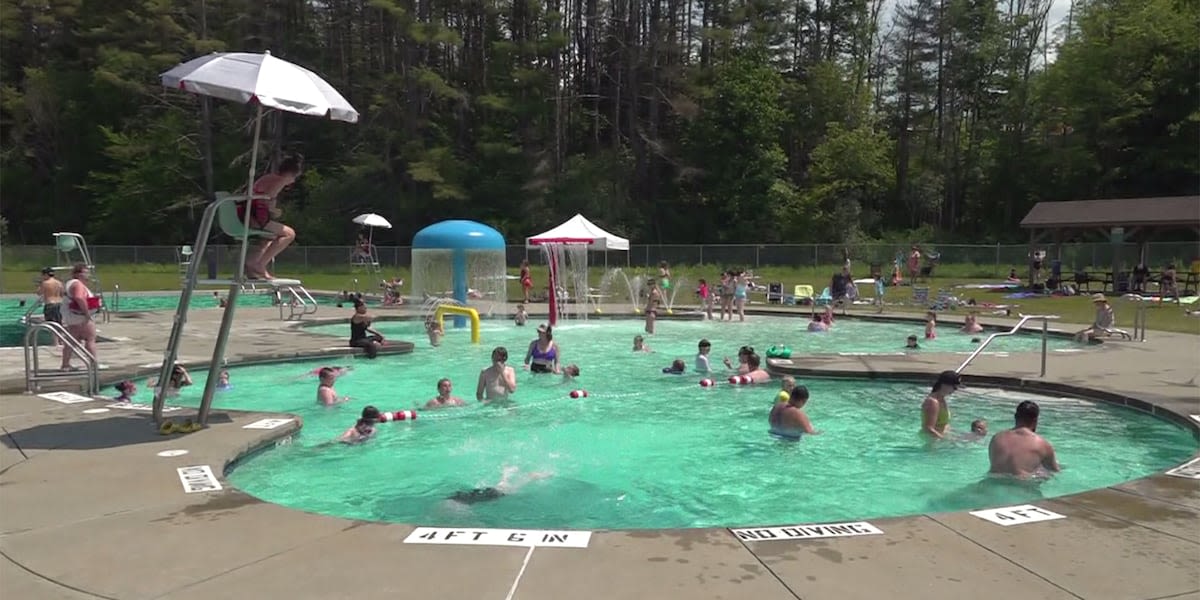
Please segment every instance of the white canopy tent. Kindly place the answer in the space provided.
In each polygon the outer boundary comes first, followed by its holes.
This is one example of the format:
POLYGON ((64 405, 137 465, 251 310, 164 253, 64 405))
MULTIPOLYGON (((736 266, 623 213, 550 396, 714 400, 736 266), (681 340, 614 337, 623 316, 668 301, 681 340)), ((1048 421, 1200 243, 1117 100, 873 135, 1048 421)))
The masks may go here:
POLYGON ((629 251, 629 240, 610 233, 596 225, 580 214, 576 215, 563 223, 539 235, 528 237, 526 241, 527 249, 534 249, 548 243, 571 244, 588 244, 590 250, 599 251, 613 250, 624 251, 629 251))
POLYGON ((629 240, 605 231, 578 213, 564 223, 541 234, 526 238, 526 249, 539 249, 545 252, 549 269, 549 285, 550 324, 555 325, 560 314, 558 299, 560 284, 567 282, 575 287, 576 308, 580 318, 586 318, 588 301, 593 296, 588 279, 588 251, 603 251, 607 268, 607 250, 629 251, 629 240))

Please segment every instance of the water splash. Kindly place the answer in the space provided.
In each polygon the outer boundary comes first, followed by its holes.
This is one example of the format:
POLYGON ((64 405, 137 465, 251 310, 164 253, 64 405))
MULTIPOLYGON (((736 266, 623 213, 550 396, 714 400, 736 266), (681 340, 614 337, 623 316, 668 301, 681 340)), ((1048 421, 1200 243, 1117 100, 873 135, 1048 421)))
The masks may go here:
POLYGON ((628 297, 630 310, 636 313, 641 311, 641 298, 646 285, 644 276, 635 275, 632 279, 619 268, 614 268, 605 273, 600 283, 599 292, 601 297, 619 296, 621 292, 619 285, 623 284, 626 295, 628 297))

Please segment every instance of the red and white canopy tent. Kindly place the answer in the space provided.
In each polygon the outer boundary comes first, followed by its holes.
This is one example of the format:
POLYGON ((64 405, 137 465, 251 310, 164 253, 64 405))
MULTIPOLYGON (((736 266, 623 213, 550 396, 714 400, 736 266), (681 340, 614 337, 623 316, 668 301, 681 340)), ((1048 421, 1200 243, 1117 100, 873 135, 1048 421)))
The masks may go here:
MULTIPOLYGON (((579 213, 569 220, 539 235, 526 238, 526 249, 542 249, 555 246, 586 246, 587 250, 605 252, 605 266, 607 266, 607 250, 629 251, 629 240, 608 232, 596 225, 579 213)), ((557 297, 560 264, 555 252, 548 252, 549 274, 549 285, 550 321, 552 325, 556 323, 558 314, 557 297)))

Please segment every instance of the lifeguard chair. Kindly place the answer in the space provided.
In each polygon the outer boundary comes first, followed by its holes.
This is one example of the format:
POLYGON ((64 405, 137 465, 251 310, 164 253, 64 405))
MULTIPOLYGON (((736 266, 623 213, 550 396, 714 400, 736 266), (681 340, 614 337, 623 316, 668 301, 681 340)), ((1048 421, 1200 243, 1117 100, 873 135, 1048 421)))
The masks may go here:
POLYGON ((393 228, 386 218, 374 213, 366 213, 356 217, 351 221, 368 230, 365 237, 360 233, 356 242, 350 253, 350 264, 353 269, 365 269, 370 273, 378 273, 381 269, 377 249, 373 243, 373 232, 376 227, 388 229, 393 228))

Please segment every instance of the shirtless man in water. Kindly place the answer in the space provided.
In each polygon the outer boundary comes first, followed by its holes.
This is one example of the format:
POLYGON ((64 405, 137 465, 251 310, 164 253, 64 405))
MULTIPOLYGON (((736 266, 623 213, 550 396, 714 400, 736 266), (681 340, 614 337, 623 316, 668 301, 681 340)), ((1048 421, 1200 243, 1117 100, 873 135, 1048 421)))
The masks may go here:
POLYGON ((1023 480, 1045 473, 1054 473, 1060 471, 1053 446, 1036 432, 1039 415, 1039 407, 1034 401, 1023 401, 1017 407, 1015 413, 1015 427, 998 433, 993 437, 989 445, 990 473, 1013 476, 1023 480))
POLYGON ((425 408, 430 409, 455 406, 463 406, 464 402, 459 398, 451 394, 453 389, 451 380, 447 378, 442 378, 437 383, 438 395, 426 403, 425 408))
POLYGON ((517 387, 515 372, 512 367, 507 366, 508 353, 505 347, 497 347, 493 350, 491 358, 493 364, 480 372, 477 385, 476 396, 478 401, 487 403, 494 402, 502 402, 507 400, 508 395, 516 391, 517 387))

